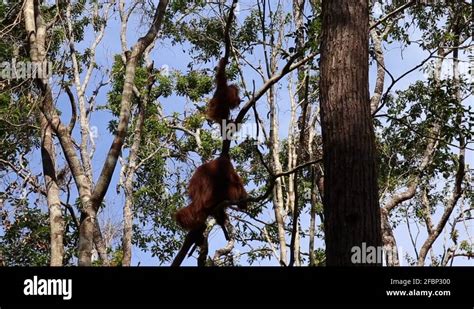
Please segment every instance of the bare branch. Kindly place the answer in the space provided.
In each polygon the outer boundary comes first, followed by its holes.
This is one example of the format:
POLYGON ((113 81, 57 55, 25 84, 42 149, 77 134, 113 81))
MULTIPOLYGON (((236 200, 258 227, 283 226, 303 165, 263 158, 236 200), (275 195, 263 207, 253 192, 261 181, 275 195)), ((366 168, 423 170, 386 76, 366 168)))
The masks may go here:
POLYGON ((399 7, 386 15, 370 25, 370 30, 374 29, 376 27, 380 24, 386 21, 386 20, 403 11, 407 8, 411 6, 417 2, 415 1, 411 0, 413 1, 409 1, 399 7))
POLYGON ((68 96, 71 106, 71 117, 69 123, 68 130, 68 134, 71 135, 76 123, 77 119, 77 109, 75 100, 73 95, 68 85, 65 85, 64 88, 68 96))
POLYGON ((213 260, 214 265, 219 265, 221 261, 219 261, 222 256, 227 255, 231 253, 235 243, 235 230, 231 223, 230 224, 230 220, 226 220, 225 225, 225 227, 228 233, 229 239, 225 247, 221 248, 217 250, 216 251, 214 255, 213 260))

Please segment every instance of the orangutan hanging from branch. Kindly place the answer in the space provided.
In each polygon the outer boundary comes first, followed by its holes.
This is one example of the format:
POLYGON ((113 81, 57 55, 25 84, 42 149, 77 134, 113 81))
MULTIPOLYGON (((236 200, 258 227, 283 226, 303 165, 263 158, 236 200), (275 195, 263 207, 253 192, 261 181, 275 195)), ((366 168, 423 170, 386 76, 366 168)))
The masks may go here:
MULTIPOLYGON (((214 217, 223 230, 227 241, 229 237, 225 227, 228 217, 225 210, 229 205, 223 202, 235 203, 241 209, 245 210, 247 206, 246 200, 248 196, 241 179, 235 170, 230 159, 228 146, 223 148, 219 157, 204 164, 197 168, 190 180, 188 187, 188 194, 191 202, 187 207, 180 209, 175 216, 177 222, 181 227, 189 232, 184 244, 172 265, 178 267, 192 245, 201 245, 204 239, 203 233, 206 226, 206 221, 209 216, 214 217)), ((208 119, 220 124, 223 131, 226 124, 230 119, 230 111, 240 105, 239 88, 235 85, 228 85, 226 74, 226 67, 230 53, 230 29, 234 15, 234 11, 237 1, 234 0, 228 16, 225 32, 225 52, 218 65, 216 73, 216 90, 213 97, 209 102, 206 113, 208 119)))

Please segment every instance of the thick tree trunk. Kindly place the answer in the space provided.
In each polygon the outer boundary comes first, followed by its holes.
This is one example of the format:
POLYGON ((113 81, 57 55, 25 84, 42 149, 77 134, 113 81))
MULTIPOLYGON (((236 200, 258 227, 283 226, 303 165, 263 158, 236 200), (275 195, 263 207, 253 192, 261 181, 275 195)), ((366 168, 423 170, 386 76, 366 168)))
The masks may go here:
POLYGON ((368 63, 369 21, 368 0, 348 1, 342 0, 327 0, 322 3, 323 29, 321 48, 321 82, 320 86, 321 98, 321 114, 323 145, 323 158, 325 171, 324 200, 326 252, 327 265, 354 265, 351 260, 353 246, 381 246, 381 231, 377 184, 374 133, 371 116, 368 83, 368 63))

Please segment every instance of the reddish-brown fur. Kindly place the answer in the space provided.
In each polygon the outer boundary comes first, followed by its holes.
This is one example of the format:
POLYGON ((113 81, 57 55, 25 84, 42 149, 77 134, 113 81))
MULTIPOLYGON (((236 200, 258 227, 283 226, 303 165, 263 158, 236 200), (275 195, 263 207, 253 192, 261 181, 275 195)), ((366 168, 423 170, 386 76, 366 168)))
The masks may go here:
POLYGON ((223 120, 228 120, 230 114, 230 110, 235 108, 239 106, 240 102, 239 93, 239 88, 235 85, 228 85, 226 76, 225 71, 225 67, 227 62, 227 58, 222 58, 219 62, 216 75, 216 90, 213 97, 210 101, 206 112, 207 118, 217 123, 221 124, 223 120))
MULTIPOLYGON (((188 206, 179 210, 176 214, 176 220, 179 225, 187 230, 195 230, 203 227, 208 216, 213 216, 219 225, 223 226, 227 218, 225 211, 225 207, 217 207, 222 201, 239 201, 247 198, 247 194, 244 187, 241 179, 234 169, 230 160, 227 156, 222 156, 206 163, 197 168, 189 183, 188 192, 191 202, 188 206)), ((241 209, 247 209, 247 204, 243 203, 237 206, 241 209)))

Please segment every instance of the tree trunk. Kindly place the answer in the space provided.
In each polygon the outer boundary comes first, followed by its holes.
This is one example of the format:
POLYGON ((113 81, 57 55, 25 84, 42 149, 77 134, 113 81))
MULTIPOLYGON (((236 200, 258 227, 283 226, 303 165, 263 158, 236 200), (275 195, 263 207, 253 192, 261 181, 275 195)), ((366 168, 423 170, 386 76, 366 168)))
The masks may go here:
MULTIPOLYGON (((122 262, 122 266, 131 266, 132 250, 132 243, 133 221, 133 209, 132 211, 133 203, 133 194, 127 194, 123 208, 124 227, 123 228, 122 245, 123 255, 122 262)), ((129 188, 124 189, 129 191, 129 188)))
POLYGON ((136 67, 145 50, 155 39, 160 29, 169 0, 160 0, 155 12, 153 22, 145 36, 141 37, 133 47, 131 53, 130 57, 127 61, 125 70, 124 83, 121 100, 119 121, 117 129, 117 133, 107 155, 105 162, 92 195, 90 209, 84 210, 85 219, 81 225, 81 230, 80 237, 84 246, 79 248, 79 255, 85 257, 80 260, 80 265, 88 266, 91 262, 90 257, 92 246, 95 218, 97 212, 110 184, 127 132, 129 119, 131 111, 133 89, 136 67))
POLYGON ((138 156, 138 152, 141 144, 143 125, 144 124, 145 112, 147 101, 146 97, 140 104, 136 123, 133 143, 130 152, 128 166, 125 172, 125 181, 124 185, 125 197, 125 201, 123 209, 124 225, 123 231, 122 246, 123 253, 122 266, 131 266, 132 250, 133 217, 133 178, 136 171, 138 156))
MULTIPOLYGON (((377 181, 374 134, 371 115, 368 85, 368 65, 369 19, 368 0, 348 1, 342 0, 327 0, 322 2, 322 26, 321 59, 320 63, 321 77, 320 89, 321 95, 321 119, 323 143, 323 159, 325 171, 324 201, 326 254, 327 266, 354 265, 351 260, 353 246, 372 246, 378 249, 381 244, 381 231, 377 181)), ((381 260, 367 262, 380 265, 381 260)))
MULTIPOLYGON (((281 177, 275 181, 275 185, 273 191, 273 199, 274 209, 278 230, 278 236, 280 251, 280 264, 287 265, 287 250, 285 232, 285 216, 281 177)), ((282 167, 279 155, 280 153, 278 131, 278 119, 276 113, 276 108, 274 99, 273 88, 271 88, 268 100, 270 107, 270 119, 271 127, 270 131, 271 147, 271 153, 273 166, 273 170, 276 174, 282 172, 282 167)))
MULTIPOLYGON (((297 90, 298 105, 301 104, 301 113, 298 120, 299 134, 299 146, 295 154, 295 166, 296 166, 302 163, 302 156, 305 150, 304 147, 306 144, 304 140, 305 135, 308 101, 306 98, 306 89, 307 84, 305 82, 306 78, 304 77, 305 71, 305 67, 299 67, 297 70, 297 75, 298 81, 297 86, 298 92, 297 90)), ((299 225, 299 201, 300 193, 298 189, 299 182, 299 178, 301 171, 296 171, 293 177, 294 186, 294 208, 292 212, 292 231, 290 243, 290 266, 300 266, 299 225)), ((302 51, 304 44, 304 22, 303 17, 305 0, 293 0, 293 12, 296 30, 296 48, 298 52, 302 51)))
POLYGON ((309 266, 316 266, 316 259, 314 250, 315 246, 316 223, 317 205, 318 202, 317 193, 318 188, 317 185, 318 178, 316 174, 316 166, 311 166, 311 181, 312 185, 311 194, 311 204, 310 215, 309 238, 309 266))
MULTIPOLYGON (((41 140, 41 150, 43 170, 50 218, 51 255, 50 266, 62 266, 63 262, 64 247, 63 243, 64 225, 64 220, 61 209, 61 203, 59 195, 59 188, 57 184, 55 164, 56 160, 52 135, 52 129, 44 114, 40 112, 41 140)), ((35 8, 35 4, 33 0, 28 0, 24 2, 23 13, 25 24, 25 29, 28 33, 29 55, 32 62, 38 64, 46 60, 46 29, 41 15, 35 8)), ((47 104, 52 104, 52 98, 51 89, 47 86, 47 81, 39 78, 35 81, 42 91, 43 101, 47 104)))
POLYGON ((110 266, 110 262, 107 251, 108 249, 100 228, 100 224, 98 219, 96 216, 95 221, 93 237, 93 241, 98 254, 103 266, 110 266))
POLYGON ((398 249, 396 239, 393 233, 393 230, 390 224, 388 211, 384 207, 381 210, 381 221, 382 233, 383 247, 385 251, 386 266, 400 266, 400 263, 398 253, 398 249))
MULTIPOLYGON (((130 113, 133 84, 136 66, 144 51, 155 39, 160 29, 169 0, 160 0, 155 12, 152 24, 145 36, 141 37, 133 47, 130 58, 127 62, 126 66, 119 121, 117 133, 107 155, 101 174, 93 191, 90 173, 89 164, 80 161, 78 157, 68 128, 63 125, 53 103, 52 91, 47 79, 37 79, 36 81, 44 97, 40 108, 43 114, 59 138, 65 157, 73 175, 78 190, 81 203, 81 220, 79 232, 78 265, 83 266, 90 266, 94 240, 101 256, 106 256, 106 251, 100 236, 100 228, 97 222, 97 213, 109 186, 127 131, 130 113)), ((46 54, 46 27, 43 21, 40 10, 40 1, 26 0, 23 7, 24 23, 28 36, 30 57, 32 61, 44 61, 46 54)))
POLYGON ((51 249, 50 266, 63 266, 64 245, 63 243, 64 227, 64 219, 62 214, 60 197, 59 196, 59 189, 56 177, 56 158, 52 135, 52 130, 46 118, 41 113, 40 117, 41 127, 41 150, 42 160, 44 179, 47 197, 47 202, 49 210, 50 232, 50 243, 51 249))

